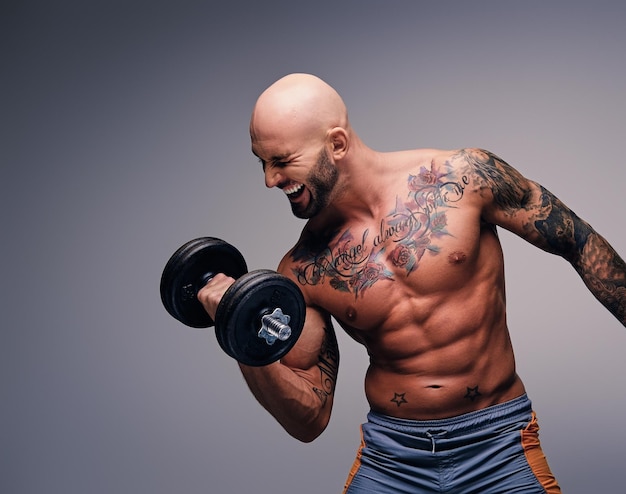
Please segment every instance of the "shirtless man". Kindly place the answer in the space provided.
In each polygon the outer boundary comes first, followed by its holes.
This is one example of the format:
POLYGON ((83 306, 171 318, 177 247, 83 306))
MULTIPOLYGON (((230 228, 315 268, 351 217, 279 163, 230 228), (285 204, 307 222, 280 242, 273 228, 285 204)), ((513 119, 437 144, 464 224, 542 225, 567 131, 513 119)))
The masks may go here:
MULTIPOLYGON (((295 347, 279 362, 260 368, 240 367, 254 396, 293 437, 305 442, 314 440, 329 423, 340 356, 330 316, 354 339, 365 346, 371 359, 364 386, 371 410, 362 429, 362 443, 343 492, 407 493, 424 492, 500 493, 517 492, 561 492, 540 449, 536 419, 516 369, 506 320, 503 255, 495 226, 509 230, 538 247, 568 259, 595 297, 626 326, 626 264, 604 239, 541 185, 529 180, 491 152, 475 149, 448 151, 425 149, 380 154, 363 144, 350 125, 345 105, 335 90, 313 75, 291 74, 274 83, 258 98, 250 122, 252 150, 263 166, 266 186, 283 189, 295 215, 308 220, 297 243, 283 258, 277 270, 298 283, 307 303, 305 327, 295 347)), ((232 279, 219 274, 197 296, 211 317, 232 279)))

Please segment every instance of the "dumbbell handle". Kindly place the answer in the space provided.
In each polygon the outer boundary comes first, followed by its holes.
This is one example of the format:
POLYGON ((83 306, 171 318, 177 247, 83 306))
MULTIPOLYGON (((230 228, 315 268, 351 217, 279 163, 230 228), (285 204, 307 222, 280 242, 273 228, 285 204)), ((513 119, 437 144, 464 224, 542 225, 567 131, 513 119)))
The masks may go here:
POLYGON ((213 279, 216 274, 217 273, 209 272, 207 273, 205 273, 200 279, 200 287, 204 287, 207 283, 213 279))

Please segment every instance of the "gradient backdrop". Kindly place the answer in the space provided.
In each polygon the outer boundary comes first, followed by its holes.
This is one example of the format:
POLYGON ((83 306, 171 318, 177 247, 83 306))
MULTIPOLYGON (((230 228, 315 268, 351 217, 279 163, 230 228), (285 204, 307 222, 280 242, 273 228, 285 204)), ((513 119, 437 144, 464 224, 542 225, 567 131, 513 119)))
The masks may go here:
MULTIPOLYGON (((469 1, 208 1, 164 0, 50 1, 3 0, 0 7, 1 92, 2 310, 0 358, 0 492, 8 494, 339 493, 359 443, 358 428, 367 411, 362 382, 367 360, 364 349, 340 334, 342 358, 334 416, 326 433, 309 446, 291 439, 252 398, 234 362, 219 350, 213 332, 188 329, 169 317, 160 304, 158 288, 163 265, 177 247, 193 237, 212 234, 239 246, 251 269, 274 267, 302 228, 281 192, 265 190, 260 167, 250 152, 247 128, 250 110, 258 94, 274 80, 294 70, 316 73, 338 89, 347 103, 354 128, 369 145, 381 151, 420 147, 454 148, 477 145, 491 150, 556 194, 626 254, 624 145, 626 140, 626 8, 622 2, 469 1)), ((544 449, 566 493, 617 492, 624 486, 626 455, 626 330, 593 298, 566 261, 541 252, 503 232, 508 277, 509 321, 520 370, 540 419, 544 449)))

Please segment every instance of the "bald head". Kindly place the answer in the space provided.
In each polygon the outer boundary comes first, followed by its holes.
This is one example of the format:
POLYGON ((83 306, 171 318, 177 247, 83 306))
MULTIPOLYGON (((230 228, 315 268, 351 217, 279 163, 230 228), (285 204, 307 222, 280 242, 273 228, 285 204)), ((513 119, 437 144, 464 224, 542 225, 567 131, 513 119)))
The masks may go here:
POLYGON ((337 92, 329 85, 317 77, 309 74, 290 74, 278 80, 262 93, 257 101, 252 114, 250 125, 251 137, 253 141, 283 134, 285 138, 323 138, 330 129, 340 127, 347 130, 348 124, 347 110, 343 101, 337 92))

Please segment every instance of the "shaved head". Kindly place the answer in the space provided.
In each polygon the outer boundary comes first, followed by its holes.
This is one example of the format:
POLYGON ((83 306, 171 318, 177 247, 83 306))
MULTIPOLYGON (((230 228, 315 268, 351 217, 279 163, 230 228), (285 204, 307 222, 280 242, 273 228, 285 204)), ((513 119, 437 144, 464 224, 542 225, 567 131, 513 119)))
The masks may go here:
POLYGON ((340 95, 329 85, 317 77, 309 74, 290 74, 278 80, 262 93, 257 101, 252 114, 250 125, 250 130, 252 141, 282 135, 286 138, 295 139, 310 138, 315 139, 324 137, 328 130, 337 127, 348 128, 348 119, 346 107, 340 95))
POLYGON ((336 199, 343 189, 340 176, 339 163, 345 163, 351 137, 355 137, 349 127, 346 107, 342 99, 334 89, 316 76, 301 73, 287 75, 274 83, 260 95, 253 109, 250 124, 250 131, 252 150, 262 163, 267 187, 277 187, 284 191, 289 199, 294 214, 301 218, 311 218, 317 215, 336 199))

